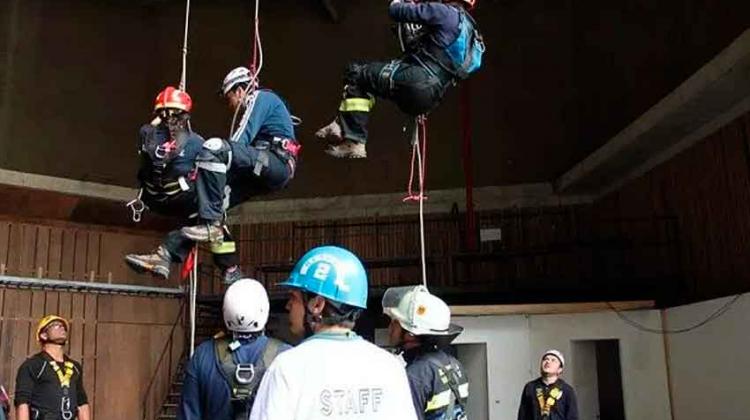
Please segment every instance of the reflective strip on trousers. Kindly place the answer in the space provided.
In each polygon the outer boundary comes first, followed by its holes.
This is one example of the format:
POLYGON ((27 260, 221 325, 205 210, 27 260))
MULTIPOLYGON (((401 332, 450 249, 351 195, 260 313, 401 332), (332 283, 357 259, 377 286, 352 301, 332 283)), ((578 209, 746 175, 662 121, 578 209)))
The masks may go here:
POLYGON ((354 98, 348 98, 343 100, 342 101, 339 108, 339 112, 369 112, 374 105, 375 101, 374 99, 354 98))
POLYGON ((220 244, 211 244, 211 252, 214 254, 227 254, 236 252, 236 246, 235 242, 231 241, 232 242, 223 242, 220 244))
POLYGON ((198 161, 195 165, 200 169, 204 169, 211 172, 220 173, 227 173, 227 165, 223 163, 198 161))

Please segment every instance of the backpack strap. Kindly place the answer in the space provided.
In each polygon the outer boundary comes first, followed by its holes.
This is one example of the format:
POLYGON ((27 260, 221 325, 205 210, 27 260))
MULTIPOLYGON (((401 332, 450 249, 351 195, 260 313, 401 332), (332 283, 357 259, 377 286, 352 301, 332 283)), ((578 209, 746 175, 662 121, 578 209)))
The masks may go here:
POLYGON ((261 359, 263 363, 263 370, 267 369, 275 358, 280 352, 281 346, 285 343, 279 340, 268 336, 268 340, 261 359))
POLYGON ((446 408, 446 413, 449 419, 466 419, 465 414, 466 410, 464 405, 461 401, 461 397, 459 389, 459 377, 457 372, 460 370, 459 367, 452 358, 448 357, 448 362, 447 366, 450 366, 450 369, 446 369, 446 362, 436 353, 431 353, 426 355, 426 360, 432 365, 438 369, 438 371, 443 373, 447 380, 445 383, 450 389, 453 396, 452 400, 446 408), (454 406, 459 406, 461 413, 456 417, 454 406))

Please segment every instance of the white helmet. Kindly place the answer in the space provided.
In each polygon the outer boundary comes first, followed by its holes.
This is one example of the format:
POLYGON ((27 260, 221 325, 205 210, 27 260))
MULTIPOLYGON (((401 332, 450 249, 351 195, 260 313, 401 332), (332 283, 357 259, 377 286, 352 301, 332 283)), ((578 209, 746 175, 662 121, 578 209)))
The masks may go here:
POLYGON ((554 349, 550 349, 545 352, 542 356, 542 360, 548 355, 552 355, 556 357, 560 362, 560 367, 564 367, 565 363, 565 359, 562 353, 558 350, 554 349))
POLYGON ((252 80, 251 88, 256 88, 258 84, 257 79, 254 79, 253 74, 247 67, 241 66, 230 71, 225 77, 222 83, 221 90, 222 95, 226 95, 231 90, 238 84, 243 83, 250 83, 252 80))
POLYGON ((249 333, 262 331, 265 327, 269 316, 270 305, 268 296, 266 291, 262 284, 253 279, 245 278, 234 282, 226 291, 223 302, 223 317, 226 327, 229 331, 241 333, 249 333))
POLYGON ((390 288, 385 292, 382 302, 384 314, 397 321, 406 330, 415 335, 433 335, 438 336, 458 334, 462 329, 450 323, 451 314, 448 305, 441 299, 429 293, 426 287, 420 285, 390 288))

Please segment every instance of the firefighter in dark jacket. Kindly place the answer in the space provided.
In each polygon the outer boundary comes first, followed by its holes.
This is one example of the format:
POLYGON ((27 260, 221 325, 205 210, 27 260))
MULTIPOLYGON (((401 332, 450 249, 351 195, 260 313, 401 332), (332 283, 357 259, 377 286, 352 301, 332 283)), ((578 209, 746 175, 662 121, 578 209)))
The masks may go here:
POLYGON ((87 397, 83 384, 83 370, 81 364, 69 358, 63 350, 69 336, 69 322, 64 318, 54 315, 48 315, 40 320, 36 329, 36 338, 43 350, 29 358, 19 367, 16 379, 15 402, 17 420, 91 420, 91 415, 87 397))
POLYGON ((218 243, 223 241, 225 233, 221 227, 226 207, 232 207, 259 195, 270 193, 284 188, 294 176, 299 152, 301 147, 295 138, 294 124, 289 109, 283 99, 273 91, 258 88, 257 74, 253 74, 248 68, 238 67, 229 72, 224 79, 220 90, 234 114, 232 133, 228 141, 218 138, 206 140, 197 158, 197 184, 199 204, 199 224, 182 228, 183 235, 195 241, 218 243))
MULTIPOLYGON (((139 133, 139 145, 140 167, 138 173, 141 200, 151 210, 163 215, 179 218, 185 225, 194 224, 199 212, 199 203, 196 185, 196 160, 203 147, 204 139, 192 130, 189 122, 192 109, 192 100, 188 93, 170 86, 166 88, 157 95, 154 108, 155 118, 151 123, 142 126, 139 133)), ((129 254, 124 258, 128 266, 139 272, 149 272, 165 279, 169 276, 171 263, 183 263, 195 243, 177 230, 168 233, 163 242, 154 253, 146 254, 129 254)), ((213 245, 211 249, 216 265, 222 270, 226 284, 241 278, 235 246, 226 227, 222 226, 225 241, 213 245)))
POLYGON ((392 319, 389 328, 389 343, 400 350, 407 364, 406 369, 411 389, 413 402, 419 419, 430 420, 465 420, 469 388, 469 382, 462 365, 456 358, 448 354, 445 349, 464 329, 449 322, 451 317, 449 307, 440 299, 432 294, 423 286, 392 287, 385 292, 382 302, 384 313, 392 319))
POLYGON ((415 117, 429 112, 439 105, 448 87, 466 78, 480 67, 484 44, 474 21, 468 13, 477 0, 450 0, 418 1, 392 0, 389 9, 389 15, 397 24, 397 32, 403 53, 401 58, 386 62, 352 63, 345 69, 343 99, 339 105, 338 114, 332 123, 318 130, 317 136, 328 141, 326 153, 337 158, 366 158, 367 125, 369 114, 375 103, 375 96, 391 100, 405 113, 415 117))
POLYGON ((578 420, 578 414, 576 397, 573 388, 560 378, 565 362, 563 355, 557 350, 549 350, 543 354, 540 367, 541 376, 525 385, 521 396, 521 400, 518 412, 518 420, 578 420))
POLYGON ((247 419, 252 405, 256 389, 265 371, 277 354, 292 347, 265 335, 264 330, 269 314, 269 301, 266 290, 260 283, 252 279, 241 279, 232 284, 226 291, 223 302, 223 316, 227 333, 221 333, 199 345, 187 365, 178 416, 182 420, 224 420, 247 419))

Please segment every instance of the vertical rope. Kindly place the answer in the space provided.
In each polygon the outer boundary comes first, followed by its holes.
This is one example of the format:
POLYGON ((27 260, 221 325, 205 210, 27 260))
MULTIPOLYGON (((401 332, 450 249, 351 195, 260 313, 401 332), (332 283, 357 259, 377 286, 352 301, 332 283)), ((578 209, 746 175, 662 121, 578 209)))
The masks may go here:
POLYGON ((193 264, 190 276, 190 306, 189 310, 190 314, 190 356, 192 357, 195 347, 196 323, 197 286, 198 266, 198 247, 196 244, 192 250, 193 256, 193 264))
POLYGON ((184 91, 186 90, 187 62, 188 40, 189 25, 190 9, 190 0, 186 0, 185 18, 184 31, 183 46, 182 51, 182 69, 179 87, 179 90, 184 91))
POLYGON ((415 121, 416 124, 412 141, 412 155, 410 169, 410 174, 407 192, 407 197, 403 198, 403 202, 419 200, 420 251, 421 257, 422 284, 427 287, 426 254, 425 228, 424 217, 424 202, 427 198, 425 192, 426 163, 427 143, 427 137, 426 116, 418 116, 415 121), (415 159, 417 164, 418 172, 419 193, 415 195, 412 189, 414 179, 415 159))

